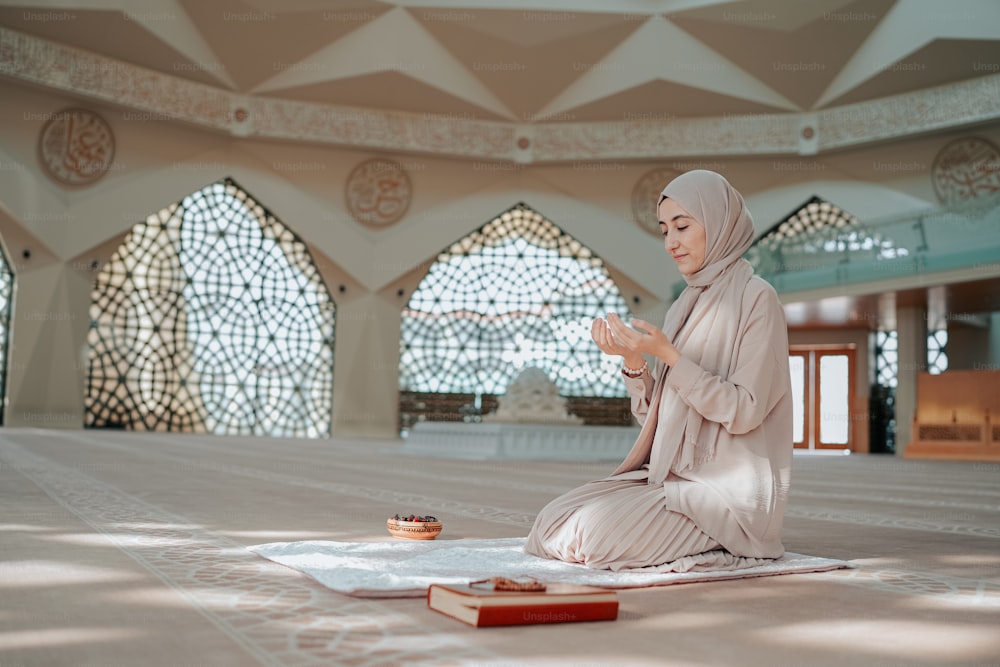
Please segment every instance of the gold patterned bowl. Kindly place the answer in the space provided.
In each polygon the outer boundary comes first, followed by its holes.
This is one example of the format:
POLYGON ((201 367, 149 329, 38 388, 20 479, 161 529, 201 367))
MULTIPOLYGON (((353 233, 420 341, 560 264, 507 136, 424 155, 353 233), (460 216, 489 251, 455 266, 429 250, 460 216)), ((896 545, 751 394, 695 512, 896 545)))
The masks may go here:
POLYGON ((387 521, 387 529, 392 536, 399 538, 421 540, 430 540, 435 539, 442 530, 442 523, 439 521, 410 521, 401 519, 389 518, 387 521))

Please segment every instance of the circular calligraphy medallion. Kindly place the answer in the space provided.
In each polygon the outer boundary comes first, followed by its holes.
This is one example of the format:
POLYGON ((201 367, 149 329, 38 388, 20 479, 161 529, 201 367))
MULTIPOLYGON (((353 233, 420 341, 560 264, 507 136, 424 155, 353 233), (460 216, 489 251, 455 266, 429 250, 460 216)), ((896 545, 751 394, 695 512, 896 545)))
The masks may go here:
POLYGON ((976 137, 965 137, 950 142, 941 149, 935 158, 931 171, 933 185, 940 202, 946 205, 954 204, 1000 193, 1000 150, 989 141, 976 137))
POLYGON ((408 175, 400 164, 391 160, 376 158, 363 162, 355 167, 348 177, 345 190, 345 198, 348 209, 354 219, 363 224, 374 227, 384 227, 400 220, 408 208, 412 194, 411 182, 408 175))
POLYGON ((645 173, 636 183, 631 194, 631 204, 633 219, 641 228, 657 236, 661 234, 658 222, 657 203, 660 194, 668 183, 681 173, 677 170, 666 168, 659 168, 645 173))
POLYGON ((102 117, 86 109, 70 108, 54 113, 43 127, 39 139, 39 154, 41 163, 48 175, 58 183, 75 186, 89 185, 99 179, 109 168, 114 157, 115 143, 112 129, 102 117))

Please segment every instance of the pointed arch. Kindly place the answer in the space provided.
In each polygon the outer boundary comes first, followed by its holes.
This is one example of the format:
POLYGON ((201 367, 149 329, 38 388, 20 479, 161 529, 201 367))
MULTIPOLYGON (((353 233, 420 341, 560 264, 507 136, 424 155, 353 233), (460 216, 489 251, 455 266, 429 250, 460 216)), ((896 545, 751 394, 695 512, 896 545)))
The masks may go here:
POLYGON ((92 296, 84 425, 145 430, 312 437, 329 435, 331 423, 335 305, 304 242, 230 178, 208 185, 135 225, 98 276, 92 296))
POLYGON ((602 354, 590 339, 591 319, 613 311, 630 318, 625 301, 601 258, 526 204, 519 203, 442 251, 411 297, 402 314, 400 384, 403 391, 445 393, 500 394, 522 369, 531 365, 545 371, 565 396, 624 397, 618 360, 602 354))

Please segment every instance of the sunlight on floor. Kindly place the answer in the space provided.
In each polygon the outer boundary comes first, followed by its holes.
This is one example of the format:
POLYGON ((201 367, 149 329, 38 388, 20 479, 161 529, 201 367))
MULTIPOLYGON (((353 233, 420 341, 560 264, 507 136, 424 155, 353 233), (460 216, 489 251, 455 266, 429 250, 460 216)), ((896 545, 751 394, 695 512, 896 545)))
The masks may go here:
POLYGON ((137 629, 87 627, 74 627, 72 628, 56 628, 41 630, 32 630, 5 632, 0 632, 0 650, 10 650, 37 647, 51 647, 57 645, 92 643, 140 637, 146 635, 145 631, 137 629))
POLYGON ((177 523, 155 522, 120 522, 111 525, 113 528, 145 531, 152 530, 167 530, 196 531, 205 529, 205 525, 193 523, 177 523))
POLYGON ((45 532, 53 529, 47 527, 34 525, 20 524, 0 524, 0 531, 23 532, 45 532))
POLYGON ((326 531, 298 531, 274 530, 220 531, 217 534, 233 537, 243 537, 261 540, 272 541, 292 541, 315 540, 327 540, 331 539, 331 533, 326 531))
POLYGON ((297 570, 263 558, 248 549, 264 543, 311 541, 368 542, 385 551, 406 544, 386 533, 384 517, 407 508, 431 508, 446 519, 440 542, 456 547, 481 538, 524 537, 524 520, 560 490, 608 473, 604 464, 392 460, 364 443, 335 440, 321 443, 242 438, 171 438, 157 434, 131 448, 131 435, 82 431, 68 447, 60 436, 0 433, 0 456, 31 472, 45 497, 0 483, 6 511, 0 522, 0 594, 0 665, 349 664, 463 664, 484 667, 632 667, 820 664, 865 667, 872 665, 995 664, 1000 613, 1000 553, 996 548, 996 471, 965 464, 934 464, 852 456, 801 456, 796 459, 798 495, 786 542, 804 553, 852 558, 858 569, 622 591, 618 622, 479 630, 431 611, 421 598, 376 599, 337 594, 297 570), (105 439, 116 441, 116 465, 143 473, 115 483, 83 476, 78 464, 108 454, 105 439), (214 477, 187 475, 202 460, 214 477), (960 512, 976 518, 960 525, 948 519, 960 512))
POLYGON ((868 653, 898 658, 907 657, 917 660, 969 660, 979 658, 996 645, 996 627, 976 628, 965 624, 884 619, 860 619, 847 621, 833 619, 792 624, 779 628, 771 628, 757 633, 763 642, 788 646, 820 648, 839 651, 849 648, 860 653, 868 653))
POLYGON ((616 667, 626 665, 630 667, 692 667, 693 663, 689 660, 672 660, 667 656, 654 658, 642 658, 627 654, 627 649, 623 649, 621 658, 597 657, 589 655, 568 656, 564 653, 557 656, 548 655, 536 658, 521 658, 515 663, 507 661, 485 661, 475 663, 484 667, 508 667, 515 664, 519 667, 616 667))
POLYGON ((27 561, 5 561, 0 569, 0 588, 48 587, 70 585, 130 581, 141 579, 139 575, 108 568, 98 567, 69 562, 37 560, 27 561))
POLYGON ((960 566, 983 572, 1000 573, 1000 555, 974 554, 953 554, 938 556, 936 560, 944 564, 960 566))
POLYGON ((184 609, 191 609, 191 596, 200 595, 207 597, 213 593, 220 598, 226 599, 217 606, 224 608, 231 604, 231 600, 234 596, 230 592, 220 591, 206 587, 202 589, 191 587, 185 588, 183 593, 172 588, 146 587, 124 590, 109 591, 99 596, 100 599, 109 603, 123 603, 148 607, 154 606, 184 609))
MULTIPOLYGON (((137 531, 129 533, 68 533, 44 536, 40 538, 48 541, 85 546, 95 546, 116 547, 123 543, 128 543, 135 540, 137 535, 147 536, 149 534, 137 531)), ((198 543, 188 538, 170 539, 157 536, 157 545, 162 547, 191 545, 198 543)))
POLYGON ((739 623, 741 618, 739 614, 734 614, 703 612, 679 611, 661 615, 655 615, 655 621, 658 626, 665 622, 672 630, 701 629, 719 626, 734 627, 735 624, 739 623))

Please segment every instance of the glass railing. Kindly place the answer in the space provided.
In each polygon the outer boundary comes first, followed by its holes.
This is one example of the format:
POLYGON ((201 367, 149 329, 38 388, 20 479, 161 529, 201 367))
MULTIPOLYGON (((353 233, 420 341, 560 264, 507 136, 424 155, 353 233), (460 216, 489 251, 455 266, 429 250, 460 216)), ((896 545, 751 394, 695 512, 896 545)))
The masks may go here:
MULTIPOLYGON (((910 276, 932 272, 960 269, 981 269, 984 276, 1000 274, 1000 194, 947 208, 937 208, 831 228, 774 241, 761 239, 744 255, 754 266, 757 273, 769 281, 780 293, 910 276)), ((674 286, 675 297, 686 283, 680 282, 674 286)))

